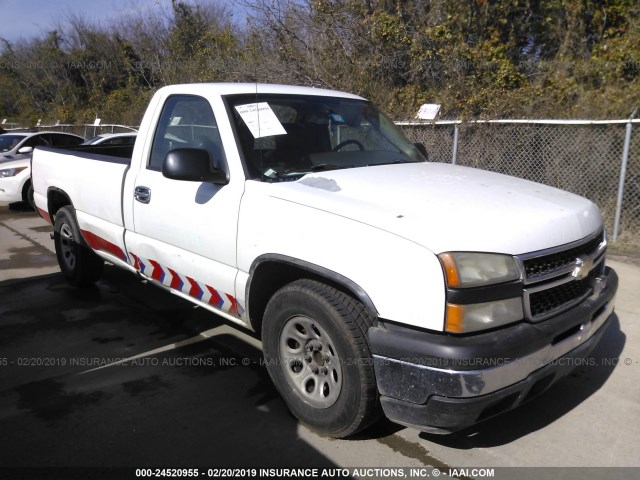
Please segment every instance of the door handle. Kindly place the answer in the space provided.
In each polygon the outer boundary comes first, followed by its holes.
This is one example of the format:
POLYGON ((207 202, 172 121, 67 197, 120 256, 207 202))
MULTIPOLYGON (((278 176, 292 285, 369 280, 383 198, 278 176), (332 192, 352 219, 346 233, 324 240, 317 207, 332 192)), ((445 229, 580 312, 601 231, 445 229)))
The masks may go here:
POLYGON ((151 191, 148 187, 140 186, 136 186, 134 192, 134 199, 142 203, 146 204, 150 203, 151 195, 151 191))

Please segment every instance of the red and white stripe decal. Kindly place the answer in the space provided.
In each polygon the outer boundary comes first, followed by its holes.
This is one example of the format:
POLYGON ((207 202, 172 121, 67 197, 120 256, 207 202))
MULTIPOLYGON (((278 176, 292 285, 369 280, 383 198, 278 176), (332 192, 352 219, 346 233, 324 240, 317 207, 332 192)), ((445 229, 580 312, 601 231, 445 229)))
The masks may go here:
POLYGON ((89 245, 92 249, 97 250, 104 251, 126 262, 128 261, 127 257, 122 249, 116 245, 101 237, 87 230, 81 230, 83 236, 89 245))
POLYGON ((211 286, 196 280, 186 275, 179 273, 168 267, 162 265, 154 260, 141 257, 129 252, 132 259, 134 268, 150 279, 175 290, 177 290, 194 298, 215 308, 236 317, 241 317, 243 313, 243 308, 233 296, 218 290, 211 286))
MULTIPOLYGON (((132 259, 134 268, 150 279, 171 288, 186 294, 217 309, 239 318, 243 315, 243 309, 234 296, 218 290, 211 286, 175 271, 151 259, 146 259, 129 252, 132 259)), ((101 237, 87 230, 81 230, 82 234, 90 247, 95 250, 104 251, 128 263, 128 258, 122 249, 116 245, 101 237)))
POLYGON ((50 224, 52 224, 51 218, 48 212, 41 208, 37 207, 37 210, 40 216, 46 221, 50 224))

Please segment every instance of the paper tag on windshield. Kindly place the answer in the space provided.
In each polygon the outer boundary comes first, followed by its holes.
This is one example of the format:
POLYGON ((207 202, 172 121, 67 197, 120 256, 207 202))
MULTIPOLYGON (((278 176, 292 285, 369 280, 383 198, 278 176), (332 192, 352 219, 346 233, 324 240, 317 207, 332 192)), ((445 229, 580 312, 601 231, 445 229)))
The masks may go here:
POLYGON ((288 134, 267 102, 260 103, 255 103, 235 106, 236 111, 238 112, 254 137, 258 138, 270 136, 288 134))

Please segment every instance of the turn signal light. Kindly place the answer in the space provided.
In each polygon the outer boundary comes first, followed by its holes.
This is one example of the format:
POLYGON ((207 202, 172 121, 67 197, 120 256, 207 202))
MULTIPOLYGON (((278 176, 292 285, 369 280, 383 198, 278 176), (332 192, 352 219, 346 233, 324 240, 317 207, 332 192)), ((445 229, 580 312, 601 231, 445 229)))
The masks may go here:
POLYGON ((453 333, 463 333, 464 329, 464 305, 453 304, 447 303, 446 319, 445 324, 445 331, 453 333))

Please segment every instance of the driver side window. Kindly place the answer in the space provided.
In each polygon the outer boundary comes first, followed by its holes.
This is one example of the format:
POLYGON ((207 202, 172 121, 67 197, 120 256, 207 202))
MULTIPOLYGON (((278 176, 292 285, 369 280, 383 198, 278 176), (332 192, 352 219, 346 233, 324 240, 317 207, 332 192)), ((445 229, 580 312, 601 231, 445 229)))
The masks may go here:
POLYGON ((175 95, 169 97, 165 103, 156 130, 147 169, 160 171, 167 153, 173 149, 182 148, 196 148, 208 150, 212 162, 212 166, 216 168, 223 168, 224 158, 221 139, 216 121, 209 102, 201 97, 185 95, 175 95))

